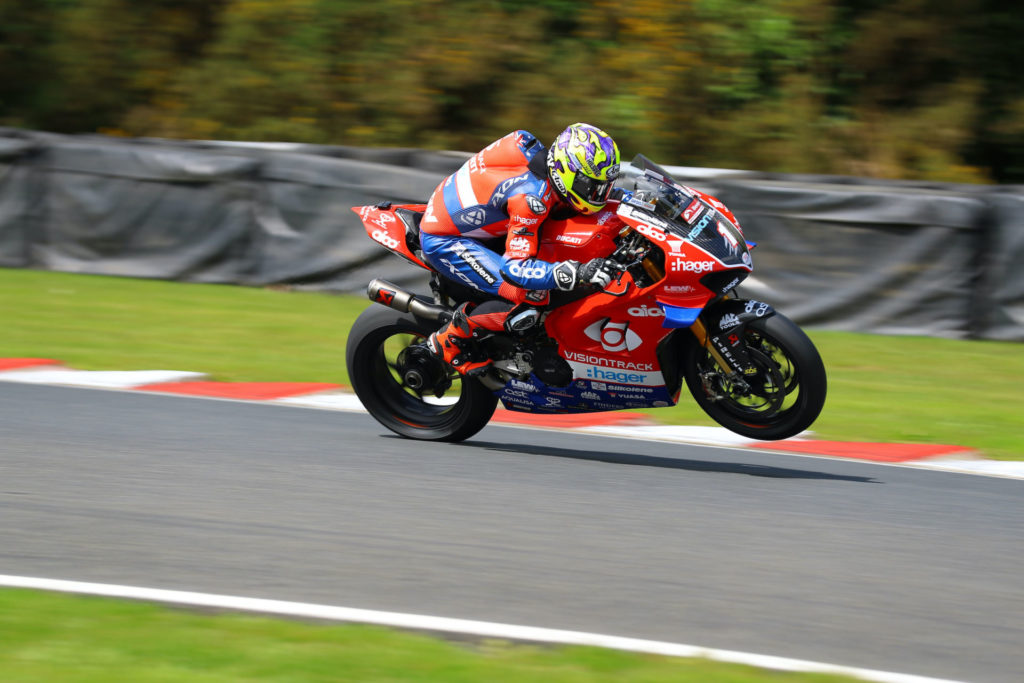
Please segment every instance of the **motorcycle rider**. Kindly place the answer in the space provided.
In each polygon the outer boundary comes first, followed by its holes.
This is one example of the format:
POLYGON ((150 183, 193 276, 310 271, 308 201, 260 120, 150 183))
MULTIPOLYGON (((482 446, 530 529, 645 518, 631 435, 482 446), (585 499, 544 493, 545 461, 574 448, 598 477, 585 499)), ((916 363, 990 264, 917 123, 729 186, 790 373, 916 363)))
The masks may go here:
POLYGON ((524 305, 544 306, 549 300, 552 289, 568 291, 587 284, 607 288, 612 278, 612 269, 606 259, 596 258, 584 264, 574 261, 548 262, 536 258, 542 225, 552 214, 562 219, 576 213, 591 214, 603 209, 619 172, 620 156, 616 143, 606 132, 586 123, 573 123, 560 134, 549 149, 526 130, 517 130, 490 144, 442 182, 431 196, 419 229, 424 258, 442 275, 496 297, 477 306, 467 302, 457 309, 451 322, 428 338, 428 349, 464 375, 485 372, 492 360, 472 353, 472 341, 504 329, 506 321, 524 305), (479 241, 505 238, 504 254, 500 256, 479 241))

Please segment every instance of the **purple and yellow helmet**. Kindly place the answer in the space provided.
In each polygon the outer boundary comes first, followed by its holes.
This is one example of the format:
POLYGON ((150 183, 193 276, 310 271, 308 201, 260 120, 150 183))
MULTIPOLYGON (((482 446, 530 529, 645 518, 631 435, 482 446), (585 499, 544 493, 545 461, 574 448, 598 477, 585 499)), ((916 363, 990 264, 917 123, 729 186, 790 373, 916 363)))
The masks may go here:
POLYGON ((550 180, 560 197, 582 214, 591 214, 600 211, 606 203, 619 172, 620 154, 616 144, 610 136, 596 127, 583 123, 573 123, 561 133, 549 149, 547 161, 550 180))

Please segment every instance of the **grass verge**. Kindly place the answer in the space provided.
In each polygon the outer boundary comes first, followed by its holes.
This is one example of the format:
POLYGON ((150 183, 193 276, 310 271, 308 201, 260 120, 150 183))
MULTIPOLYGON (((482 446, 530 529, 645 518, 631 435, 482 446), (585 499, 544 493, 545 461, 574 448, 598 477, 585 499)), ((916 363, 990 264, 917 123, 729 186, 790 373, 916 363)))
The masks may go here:
POLYGON ((508 681, 593 682, 609 681, 758 683, 785 681, 800 683, 855 680, 835 675, 785 673, 705 660, 663 657, 584 647, 541 647, 490 640, 458 643, 371 626, 313 624, 236 614, 209 615, 136 602, 11 589, 0 591, 0 670, 6 683, 48 681, 71 683, 104 683, 108 681, 213 683, 224 681, 394 681, 497 682, 508 681))
MULTIPOLYGON (((0 268, 0 357, 52 357, 80 369, 162 369, 200 371, 226 381, 302 381, 348 383, 343 356, 347 330, 369 302, 361 297, 212 285, 200 285, 0 268)), ((829 397, 821 417, 812 428, 820 438, 863 441, 961 444, 998 459, 1024 459, 1024 435, 1019 414, 1024 401, 1024 348, 1021 344, 810 331, 810 335, 822 353, 829 376, 829 397)), ((678 407, 646 411, 653 419, 670 424, 714 425, 692 401, 684 398, 678 407)))

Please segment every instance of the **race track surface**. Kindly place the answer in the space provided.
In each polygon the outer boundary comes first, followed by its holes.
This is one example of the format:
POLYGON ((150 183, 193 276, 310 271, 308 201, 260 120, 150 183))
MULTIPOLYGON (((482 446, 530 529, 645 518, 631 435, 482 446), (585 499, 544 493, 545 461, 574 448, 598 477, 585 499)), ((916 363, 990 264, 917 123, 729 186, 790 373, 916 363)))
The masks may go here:
POLYGON ((1020 681, 1024 670, 1024 481, 852 462, 491 426, 461 445, 417 443, 391 436, 366 415, 246 403, 60 387, 8 384, 0 390, 0 573, 239 595, 613 634, 968 681, 1020 681))

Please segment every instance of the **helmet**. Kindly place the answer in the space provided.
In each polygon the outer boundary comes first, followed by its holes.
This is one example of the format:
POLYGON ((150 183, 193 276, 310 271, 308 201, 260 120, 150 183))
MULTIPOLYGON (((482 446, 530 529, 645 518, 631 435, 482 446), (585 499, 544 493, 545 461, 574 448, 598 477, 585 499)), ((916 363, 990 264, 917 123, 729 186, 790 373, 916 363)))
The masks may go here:
POLYGON ((607 201, 615 180, 619 172, 620 154, 616 144, 610 136, 596 127, 583 123, 574 123, 565 129, 558 137, 549 150, 547 160, 549 177, 560 197, 581 213, 589 214, 599 212, 607 201))

